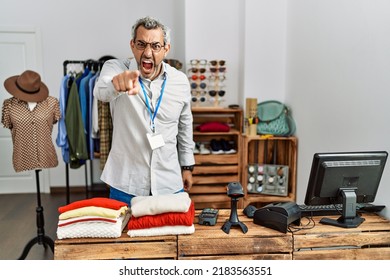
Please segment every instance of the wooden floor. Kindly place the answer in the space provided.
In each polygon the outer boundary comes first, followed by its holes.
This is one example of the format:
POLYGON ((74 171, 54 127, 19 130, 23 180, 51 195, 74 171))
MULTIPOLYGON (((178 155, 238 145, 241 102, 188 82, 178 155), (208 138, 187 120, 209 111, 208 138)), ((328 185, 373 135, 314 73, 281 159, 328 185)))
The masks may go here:
MULTIPOLYGON (((37 197, 36 193, 31 194, 0 194, 0 260, 14 260, 19 258, 28 242, 38 236, 36 219, 37 197)), ((56 232, 59 213, 57 208, 66 204, 66 193, 56 193, 54 194, 41 194, 41 205, 44 210, 44 225, 45 235, 49 237, 54 241, 56 238, 56 232)), ((35 244, 29 252, 26 258, 28 260, 53 260, 53 253, 49 247, 46 247, 42 244, 35 244)), ((70 193, 70 202, 86 198, 86 194, 83 192, 70 193)), ((100 189, 99 191, 89 192, 89 197, 108 197, 108 191, 100 189)))

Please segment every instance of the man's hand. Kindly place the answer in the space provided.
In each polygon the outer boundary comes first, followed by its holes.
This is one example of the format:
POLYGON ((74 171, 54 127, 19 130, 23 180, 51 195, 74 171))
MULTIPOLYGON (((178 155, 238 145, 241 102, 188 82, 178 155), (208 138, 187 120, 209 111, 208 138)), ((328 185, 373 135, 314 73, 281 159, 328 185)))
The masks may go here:
POLYGON ((192 186, 192 175, 191 171, 187 170, 183 170, 182 172, 182 176, 183 180, 184 190, 187 192, 189 192, 192 186))
POLYGON ((140 74, 138 70, 134 71, 126 71, 113 77, 112 82, 114 87, 117 92, 125 92, 129 95, 135 95, 139 93, 140 91, 139 76, 140 74))

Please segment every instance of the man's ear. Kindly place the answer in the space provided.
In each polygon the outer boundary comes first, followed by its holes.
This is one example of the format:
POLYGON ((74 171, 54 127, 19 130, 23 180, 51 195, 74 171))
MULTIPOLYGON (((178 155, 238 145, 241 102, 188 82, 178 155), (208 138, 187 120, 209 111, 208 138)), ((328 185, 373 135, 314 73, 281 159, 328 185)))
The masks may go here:
POLYGON ((165 50, 164 58, 165 57, 166 57, 170 50, 171 45, 170 44, 166 44, 164 48, 165 50))

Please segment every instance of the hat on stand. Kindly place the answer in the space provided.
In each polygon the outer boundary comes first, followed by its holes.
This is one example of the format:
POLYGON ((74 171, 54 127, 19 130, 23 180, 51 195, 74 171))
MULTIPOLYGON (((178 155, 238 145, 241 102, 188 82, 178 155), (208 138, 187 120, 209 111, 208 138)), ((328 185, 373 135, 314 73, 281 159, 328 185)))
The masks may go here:
POLYGON ((17 98, 23 101, 30 102, 39 102, 45 100, 48 96, 49 91, 46 85, 42 82, 39 74, 35 72, 30 70, 26 70, 20 75, 13 76, 8 78, 4 81, 4 86, 7 91, 12 95, 17 98))

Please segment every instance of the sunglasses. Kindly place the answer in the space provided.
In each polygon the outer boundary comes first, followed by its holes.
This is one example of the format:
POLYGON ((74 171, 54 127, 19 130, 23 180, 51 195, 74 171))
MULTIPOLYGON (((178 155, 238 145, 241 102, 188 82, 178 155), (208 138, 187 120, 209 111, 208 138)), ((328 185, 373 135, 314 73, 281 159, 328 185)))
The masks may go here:
POLYGON ((211 75, 207 78, 211 81, 224 81, 226 78, 226 76, 222 74, 216 74, 214 75, 215 74, 211 75))
POLYGON ((191 90, 191 95, 194 95, 192 96, 197 95, 195 96, 201 95, 203 96, 207 94, 207 91, 203 90, 191 90))
POLYGON ((194 89, 198 88, 199 87, 203 89, 205 89, 207 86, 207 84, 203 82, 202 82, 198 84, 193 82, 192 84, 191 82, 191 88, 194 89))
POLYGON ((214 73, 218 72, 222 73, 226 71, 226 67, 220 67, 218 68, 214 67, 210 67, 210 72, 214 73))
POLYGON ((217 91, 215 90, 211 90, 208 92, 211 97, 213 97, 217 95, 218 93, 218 96, 223 97, 225 94, 225 90, 221 90, 217 91))
POLYGON ((206 101, 206 97, 205 96, 201 96, 199 97, 193 96, 191 100, 193 101, 191 102, 199 102, 197 101, 201 102, 205 102, 206 101))
POLYGON ((205 59, 192 59, 191 61, 190 59, 190 64, 194 66, 201 65, 205 65, 207 64, 207 60, 205 59))
POLYGON ((191 78, 193 80, 199 80, 197 79, 201 80, 205 80, 206 78, 206 76, 204 75, 196 76, 198 75, 192 75, 191 78))
POLYGON ((188 72, 196 73, 200 72, 198 73, 205 73, 206 71, 206 69, 204 68, 193 68, 195 67, 188 69, 188 72))
POLYGON ((218 66, 216 65, 223 66, 225 65, 225 60, 213 60, 209 62, 212 66, 218 66))

